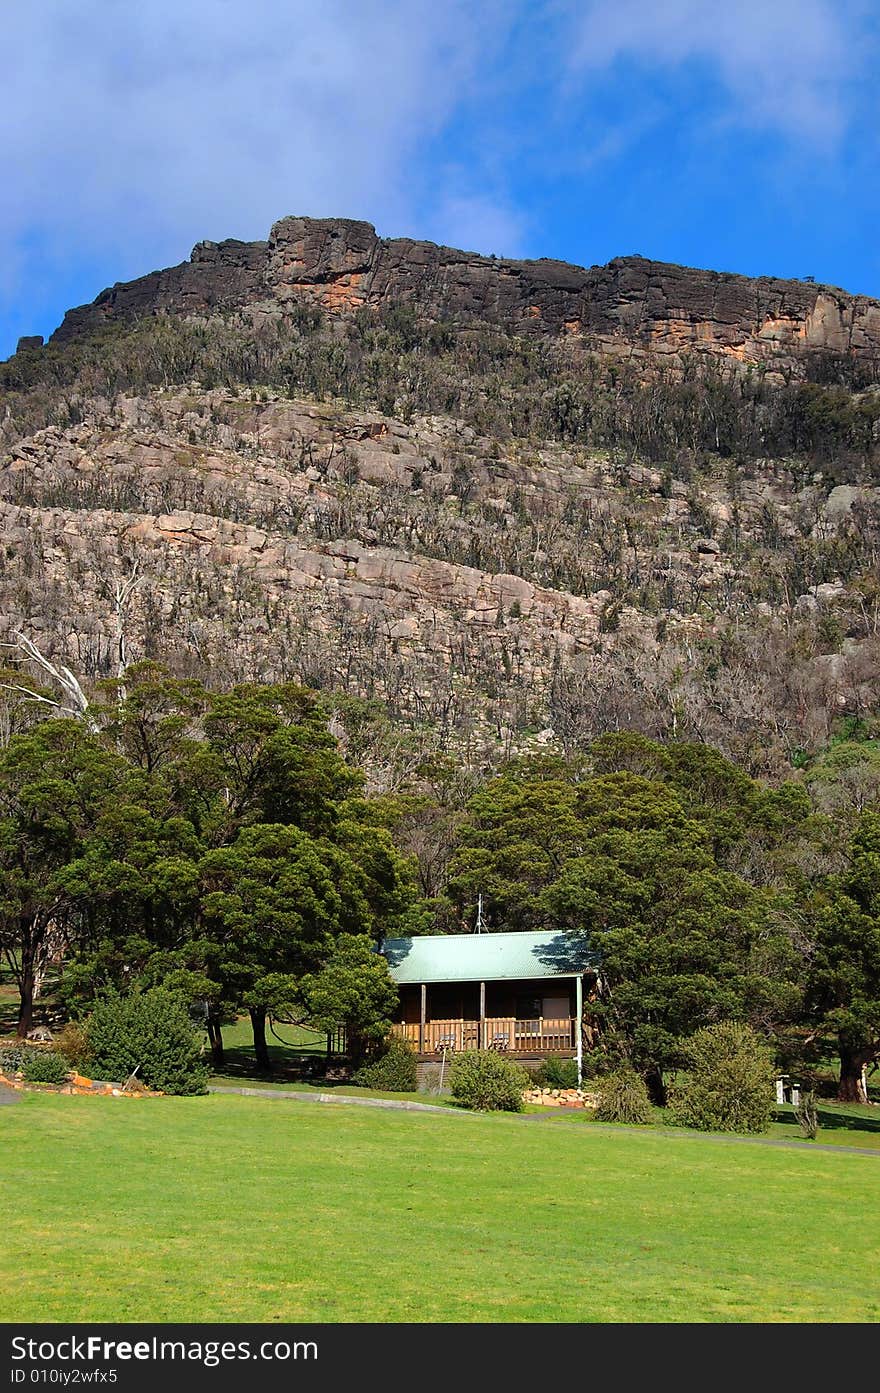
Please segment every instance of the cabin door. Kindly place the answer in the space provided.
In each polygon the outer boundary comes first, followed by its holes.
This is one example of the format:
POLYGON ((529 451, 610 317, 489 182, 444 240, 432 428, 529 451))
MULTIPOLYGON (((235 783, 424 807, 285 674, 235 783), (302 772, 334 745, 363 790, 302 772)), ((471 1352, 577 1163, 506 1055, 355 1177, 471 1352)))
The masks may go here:
POLYGON ((542 1000, 542 1014, 544 1019, 557 1020, 568 1020, 570 1016, 570 998, 567 994, 563 995, 544 996, 542 1000))

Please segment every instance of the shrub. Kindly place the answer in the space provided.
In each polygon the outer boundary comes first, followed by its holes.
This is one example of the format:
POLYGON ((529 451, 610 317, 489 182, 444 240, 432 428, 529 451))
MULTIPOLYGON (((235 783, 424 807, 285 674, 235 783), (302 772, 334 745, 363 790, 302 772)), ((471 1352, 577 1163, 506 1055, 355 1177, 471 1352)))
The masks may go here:
POLYGON ((766 1131, 772 1118, 775 1100, 775 1068, 772 1053, 749 1026, 730 1020, 699 1030, 683 1045, 682 1052, 688 1072, 682 1080, 677 1080, 669 1092, 669 1109, 673 1122, 696 1129, 753 1133, 766 1131))
POLYGON ((62 1084, 66 1081, 69 1070, 68 1060, 54 1051, 33 1049, 26 1051, 22 1066, 24 1079, 29 1082, 37 1082, 53 1084, 62 1084))
POLYGON ((113 992, 97 1003, 87 1023, 86 1029, 93 1070, 100 1077, 124 1082, 137 1068, 139 1079, 148 1086, 171 1094, 205 1093, 208 1070, 201 1056, 201 1038, 191 1023, 186 1007, 180 998, 163 988, 155 988, 123 997, 113 992))
POLYGON ((576 1060, 564 1059, 556 1055, 549 1055, 535 1071, 532 1077, 537 1086, 561 1089, 569 1089, 578 1087, 578 1074, 576 1060))
POLYGON ((794 1115, 804 1135, 810 1140, 814 1140, 818 1133, 820 1124, 814 1091, 806 1091, 800 1095, 799 1101, 794 1109, 794 1115))
POLYGON ((417 1076, 416 1059, 413 1052, 403 1041, 391 1040, 382 1054, 359 1069, 353 1076, 353 1082, 358 1085, 380 1091, 399 1092, 411 1092, 417 1090, 417 1076))
POLYGON ((530 1078, 525 1069, 491 1050, 465 1051, 453 1059, 449 1074, 450 1089, 454 1098, 466 1107, 481 1111, 500 1110, 517 1112, 523 1109, 523 1090, 529 1086, 530 1078))
POLYGON ((22 1044, 23 1045, 5 1046, 0 1049, 0 1071, 9 1076, 22 1071, 25 1056, 33 1052, 32 1048, 22 1044))
POLYGON ((596 1085, 598 1100, 595 1117, 601 1121, 638 1125, 649 1124, 654 1117, 645 1081, 634 1069, 623 1067, 600 1078, 596 1085))
POLYGON ((57 1035, 54 1042, 56 1051, 64 1056, 71 1068, 81 1072, 90 1064, 90 1053, 87 1032, 81 1023, 74 1021, 69 1021, 57 1035))

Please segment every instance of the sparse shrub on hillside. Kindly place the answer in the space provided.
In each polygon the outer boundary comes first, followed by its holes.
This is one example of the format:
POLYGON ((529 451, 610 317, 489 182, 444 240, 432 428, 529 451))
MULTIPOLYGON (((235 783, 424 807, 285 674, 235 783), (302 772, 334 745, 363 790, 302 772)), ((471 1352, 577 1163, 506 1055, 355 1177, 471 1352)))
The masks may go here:
POLYGON ((669 1092, 669 1110, 673 1120, 680 1125, 706 1130, 758 1133, 766 1131, 772 1119, 775 1097, 774 1081, 776 1072, 771 1052, 751 1026, 728 1020, 697 1031, 682 1047, 687 1073, 675 1081, 669 1092))
POLYGON ((530 1078, 525 1069, 491 1050, 465 1051, 453 1059, 449 1074, 450 1089, 454 1098, 464 1106, 481 1111, 500 1110, 518 1112, 523 1110, 523 1090, 529 1086, 530 1078))
POLYGON ((597 1102, 596 1120, 634 1125, 643 1125, 652 1122, 653 1113, 647 1087, 643 1078, 633 1069, 624 1067, 602 1076, 596 1083, 597 1102))

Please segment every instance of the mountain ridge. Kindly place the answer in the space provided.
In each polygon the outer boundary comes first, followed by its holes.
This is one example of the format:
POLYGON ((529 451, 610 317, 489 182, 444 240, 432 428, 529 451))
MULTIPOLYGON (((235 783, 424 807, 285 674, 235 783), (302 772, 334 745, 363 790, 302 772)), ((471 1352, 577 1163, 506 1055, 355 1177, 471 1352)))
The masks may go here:
POLYGON ((197 242, 189 261, 105 289, 91 304, 70 309, 49 341, 64 344, 105 324, 160 313, 194 315, 252 308, 282 314, 301 303, 335 315, 391 303, 410 304, 430 320, 501 325, 520 333, 566 336, 599 353, 663 362, 676 370, 690 354, 790 376, 801 374, 811 353, 831 352, 880 363, 880 300, 814 282, 701 270, 629 255, 589 269, 548 258, 525 260, 488 257, 409 238, 380 238, 370 222, 291 216, 275 222, 266 241, 197 242))
MULTIPOLYGON (((199 243, 190 262, 112 288, 70 314, 45 348, 29 341, 0 371, 0 644, 22 633, 89 683, 118 673, 120 650, 224 687, 242 681, 295 680, 328 693, 344 737, 378 786, 393 787, 425 752, 450 751, 474 768, 529 747, 576 750, 609 729, 710 742, 760 776, 777 779, 826 744, 841 723, 876 720, 880 663, 880 361, 873 348, 879 303, 816 285, 667 268, 633 257, 588 270, 550 261, 511 263, 376 234, 368 223, 284 218, 265 243, 199 243)), ((15 722, 0 697, 0 722, 15 722)))

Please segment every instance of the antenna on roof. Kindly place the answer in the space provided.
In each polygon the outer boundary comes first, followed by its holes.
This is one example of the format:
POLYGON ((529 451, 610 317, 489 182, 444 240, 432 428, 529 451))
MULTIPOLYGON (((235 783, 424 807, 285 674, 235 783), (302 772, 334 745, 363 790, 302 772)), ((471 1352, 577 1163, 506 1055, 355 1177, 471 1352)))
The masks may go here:
POLYGON ((482 892, 479 892, 478 898, 477 915, 474 932, 478 934, 485 932, 485 927, 483 917, 483 899, 482 892))

